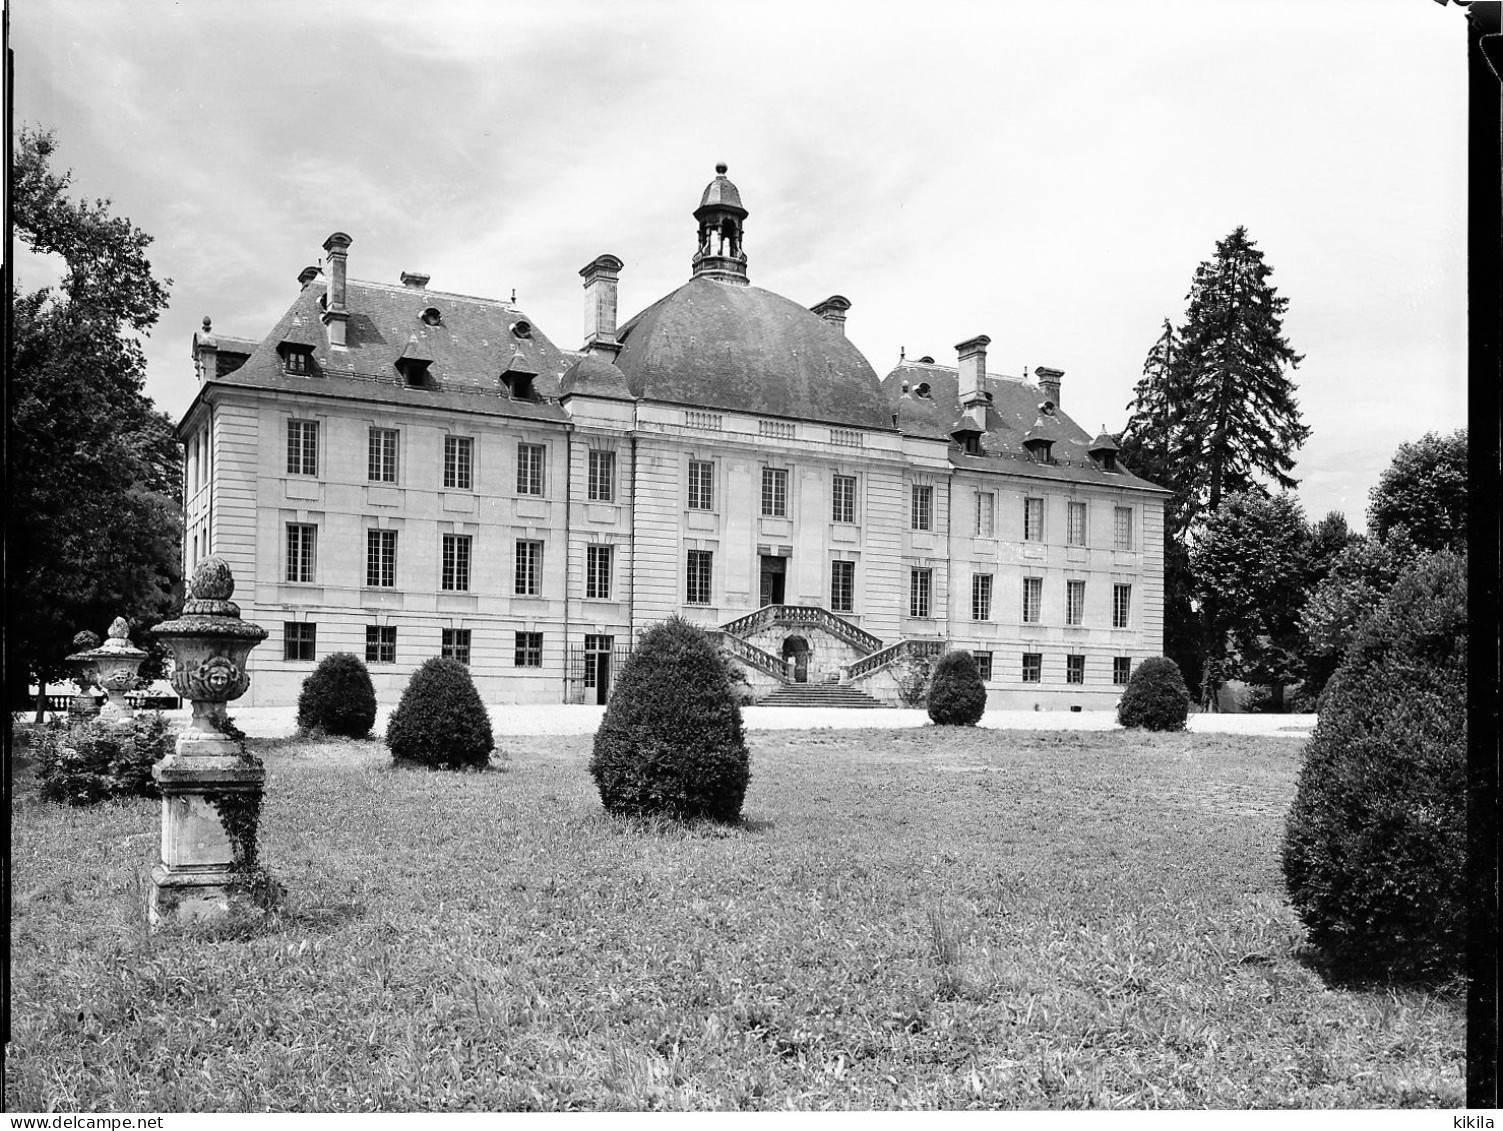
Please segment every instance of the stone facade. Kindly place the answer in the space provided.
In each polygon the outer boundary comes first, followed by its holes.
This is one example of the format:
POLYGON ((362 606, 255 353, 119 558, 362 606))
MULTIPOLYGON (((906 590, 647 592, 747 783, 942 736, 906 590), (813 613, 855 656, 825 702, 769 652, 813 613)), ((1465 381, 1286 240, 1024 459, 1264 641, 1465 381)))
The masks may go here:
POLYGON ((760 692, 789 681, 846 682, 893 699, 892 662, 915 648, 967 647, 990 657, 992 705, 1054 709, 1111 706, 1131 665, 1162 650, 1162 491, 1114 465, 1109 438, 1092 439, 1058 409, 1062 373, 1040 368, 1042 384, 986 372, 984 336, 961 343, 957 366, 908 361, 880 380, 843 334, 850 301, 837 294, 807 310, 749 284, 740 224, 747 211, 722 172, 701 199, 692 282, 617 328, 618 259, 603 255, 585 268, 585 342, 578 352, 557 348, 514 304, 427 291, 427 276, 404 272, 402 286, 358 282, 343 273, 352 240, 340 234, 337 275, 304 270, 295 304, 266 337, 227 367, 208 328, 193 343, 201 390, 179 426, 185 448, 186 568, 213 552, 241 577, 244 614, 270 629, 247 704, 289 704, 319 657, 344 650, 366 659, 382 702, 393 702, 413 670, 431 654, 461 653, 488 702, 600 701, 637 632, 673 614, 718 631, 760 692))

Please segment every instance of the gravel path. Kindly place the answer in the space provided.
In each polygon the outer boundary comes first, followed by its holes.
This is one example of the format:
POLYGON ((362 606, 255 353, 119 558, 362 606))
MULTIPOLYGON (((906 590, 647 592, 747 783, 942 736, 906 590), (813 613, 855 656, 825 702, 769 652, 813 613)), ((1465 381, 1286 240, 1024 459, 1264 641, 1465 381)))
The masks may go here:
MULTIPOLYGON (((747 730, 832 729, 901 729, 930 725, 926 711, 909 709, 852 709, 751 707, 742 710, 747 730)), ((549 704, 545 705, 503 705, 489 707, 494 733, 504 735, 593 734, 605 709, 599 706, 549 704)), ((1191 714, 1188 729, 1194 733, 1257 734, 1305 737, 1313 730, 1316 715, 1191 714)), ((982 728, 1034 730, 1109 730, 1117 728, 1114 711, 1061 712, 990 711, 981 719, 982 728)), ((253 737, 286 737, 295 731, 295 708, 238 708, 231 703, 229 712, 238 727, 253 737)), ((375 729, 382 732, 390 708, 381 708, 375 729)), ((187 711, 167 713, 186 721, 187 711)))

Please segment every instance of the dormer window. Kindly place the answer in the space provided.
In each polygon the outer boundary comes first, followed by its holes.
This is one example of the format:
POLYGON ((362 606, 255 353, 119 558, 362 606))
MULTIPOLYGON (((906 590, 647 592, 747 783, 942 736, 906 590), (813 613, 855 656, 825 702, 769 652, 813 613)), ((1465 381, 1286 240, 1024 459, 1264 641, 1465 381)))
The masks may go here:
POLYGON ((283 366, 285 372, 290 375, 307 376, 313 372, 312 350, 307 346, 291 343, 283 343, 279 348, 283 366))
POLYGON ((512 334, 519 339, 530 340, 532 336, 532 326, 527 320, 518 320, 511 328, 512 334))
POLYGON ((442 315, 438 308, 431 306, 423 310, 420 316, 422 322, 429 326, 439 326, 442 322, 442 315))
POLYGON ((430 363, 428 360, 405 357, 396 360, 396 366, 408 385, 416 386, 426 383, 430 363))
POLYGON ((533 400, 537 399, 534 387, 534 375, 523 373, 509 372, 502 375, 501 380, 509 395, 512 399, 525 400, 533 400))

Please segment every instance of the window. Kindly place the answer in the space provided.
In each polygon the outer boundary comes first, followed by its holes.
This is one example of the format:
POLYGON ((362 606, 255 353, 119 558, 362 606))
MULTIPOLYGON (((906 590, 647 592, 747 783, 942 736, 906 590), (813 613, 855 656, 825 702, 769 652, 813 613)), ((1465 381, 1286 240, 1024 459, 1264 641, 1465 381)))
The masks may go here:
POLYGON ((933 519, 933 486, 913 485, 912 490, 911 513, 911 529, 918 531, 927 531, 932 529, 933 519))
POLYGON ((1067 684, 1084 684, 1085 655, 1067 655, 1067 684))
POLYGON ((443 629, 441 641, 441 658, 452 659, 468 666, 471 658, 471 629, 443 629))
POLYGON ((473 486, 473 439, 466 437, 446 436, 444 444, 443 486, 448 489, 471 490, 473 486))
POLYGON ((1133 526, 1133 509, 1129 507, 1116 507, 1114 511, 1114 547, 1119 550, 1130 550, 1134 549, 1133 526))
POLYGON ((441 590, 453 592, 467 592, 470 588, 470 576, 472 535, 443 534, 442 539, 442 565, 441 590))
POLYGON ((314 421, 289 420, 288 425, 287 456, 287 474, 317 476, 318 423, 314 421))
POLYGON ((788 474, 786 470, 763 467, 762 472, 762 486, 761 515, 772 517, 787 517, 787 490, 788 474))
POLYGON ((611 595, 611 579, 612 547, 605 545, 591 545, 586 547, 586 598, 601 599, 609 599, 611 595))
POLYGON ((985 683, 993 679, 993 654, 989 652, 975 652, 974 657, 980 677, 985 683))
POLYGON ((991 617, 993 582, 993 576, 989 574, 975 574, 972 580, 972 620, 977 621, 989 621, 991 617))
POLYGON ((397 430, 373 427, 369 429, 368 464, 368 481, 375 482, 395 483, 397 479, 398 435, 397 430))
POLYGON ((311 622, 285 622, 284 627, 284 661, 313 661, 316 657, 316 624, 311 622))
POLYGON ((372 529, 367 531, 367 562, 366 585, 370 587, 395 587, 395 578, 397 531, 372 529))
POLYGON ((610 502, 614 501, 614 475, 615 453, 607 450, 591 449, 588 455, 588 499, 592 501, 610 502))
POLYGON ((1129 620, 1132 588, 1130 584, 1115 584, 1113 590, 1113 628, 1127 628, 1129 620))
POLYGON ((993 537, 995 533, 995 494, 991 492, 976 492, 976 536, 981 537, 993 537))
POLYGON ((542 664, 542 649, 543 633, 520 631, 515 633, 514 666, 540 668, 542 664))
POLYGON ((1024 540, 1029 541, 1042 541, 1044 537, 1044 500, 1040 498, 1025 498, 1024 527, 1024 540))
POLYGON ((855 476, 835 475, 833 479, 832 494, 832 521, 839 523, 856 523, 856 480, 855 476))
POLYGON ((1126 685, 1129 681, 1131 670, 1131 657, 1113 657, 1113 685, 1126 685))
POLYGON ((286 581, 297 583, 312 583, 315 579, 317 526, 312 524, 287 524, 287 558, 286 581))
POLYGON ((517 462, 517 495, 543 496, 545 487, 544 468, 546 449, 543 444, 519 443, 517 462))
POLYGON ((709 605, 711 601, 711 586, 713 555, 712 551, 690 550, 687 552, 686 589, 686 603, 690 605, 709 605))
POLYGON ((540 592, 540 583, 543 549, 542 541, 517 540, 515 550, 515 571, 514 594, 522 596, 538 596, 540 592))
POLYGON ((1022 682, 1041 682, 1042 660, 1042 655, 1034 653, 1024 653, 1022 659, 1022 682))
POLYGON ((301 348, 286 348, 283 354, 284 369, 288 374, 299 375, 307 375, 311 369, 311 352, 301 348))
POLYGON ((910 616, 925 618, 930 617, 932 581, 932 571, 927 568, 915 568, 910 571, 910 616))
POLYGON ((1067 585, 1067 591, 1066 624, 1070 626, 1081 626, 1083 622, 1083 616, 1085 600, 1085 580, 1068 580, 1067 585))
POLYGON ((1087 517, 1087 504, 1083 502, 1069 502, 1067 506, 1067 526, 1068 544, 1074 546, 1086 546, 1087 517))
POLYGON ((1023 594, 1022 619, 1023 623, 1038 623, 1040 619, 1042 587, 1042 578, 1023 578, 1023 594))
POLYGON ((367 663, 396 663, 397 626, 366 626, 366 654, 365 658, 367 663))
POLYGON ((689 509, 700 510, 712 510, 714 506, 713 475, 713 463, 708 461, 691 460, 689 464, 688 496, 687 505, 689 509))
POLYGON ((854 611, 854 583, 855 561, 832 561, 830 607, 833 612, 849 613, 854 611))

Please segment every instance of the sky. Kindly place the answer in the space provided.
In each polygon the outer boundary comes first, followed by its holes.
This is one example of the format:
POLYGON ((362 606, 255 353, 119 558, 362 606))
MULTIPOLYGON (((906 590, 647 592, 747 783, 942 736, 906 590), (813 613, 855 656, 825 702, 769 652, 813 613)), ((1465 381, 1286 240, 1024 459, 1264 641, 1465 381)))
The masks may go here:
MULTIPOLYGON (((724 161, 749 211, 744 240, 751 282, 810 306, 836 292, 852 300, 846 330, 881 376, 905 353, 955 364, 955 343, 988 334, 990 371, 1016 375, 1041 364, 1064 370, 1061 404, 1085 429, 1120 429, 1145 357, 1166 318, 1181 321, 1193 271, 1236 226, 1246 225, 1289 303, 1284 333, 1304 359, 1293 375, 1310 439, 1298 455, 1299 495, 1311 520, 1337 509, 1362 530, 1368 493, 1400 443, 1466 425, 1466 27, 1462 10, 1422 0, 1250 0, 860 3, 809 0, 721 6, 690 1, 258 0, 254 5, 125 0, 11 0, 15 124, 54 129, 77 196, 102 197, 153 237, 152 267, 172 282, 170 306, 147 342, 147 395, 176 418, 195 396, 190 340, 206 314, 219 334, 261 338, 296 297, 298 275, 336 229, 351 234, 350 277, 395 283, 404 269, 432 275, 431 290, 510 298, 560 347, 581 345, 584 301, 578 270, 605 251, 622 258, 622 320, 688 281, 699 195, 724 161)), ((17 252, 20 285, 49 283, 56 266, 17 252)))

